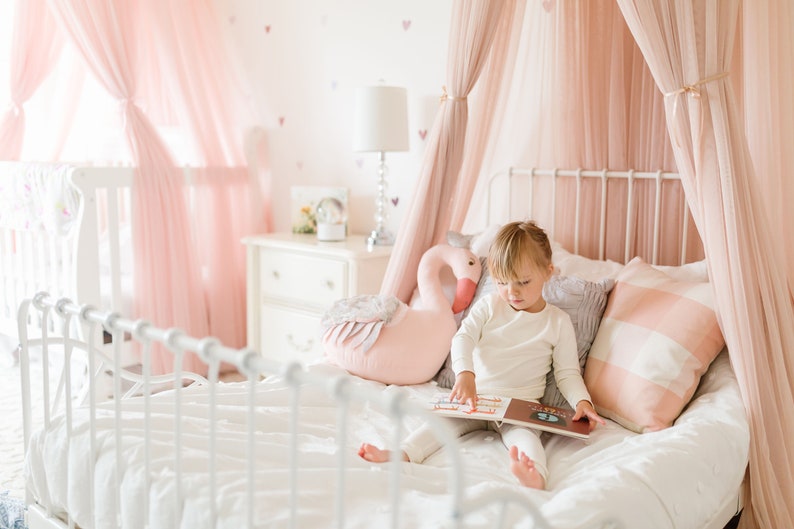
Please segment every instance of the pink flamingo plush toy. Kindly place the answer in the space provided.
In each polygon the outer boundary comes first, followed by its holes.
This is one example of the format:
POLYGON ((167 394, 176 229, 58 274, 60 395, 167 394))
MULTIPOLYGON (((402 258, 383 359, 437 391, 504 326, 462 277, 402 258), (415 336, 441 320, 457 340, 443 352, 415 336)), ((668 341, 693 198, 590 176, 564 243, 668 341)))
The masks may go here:
POLYGON ((421 306, 409 306, 392 296, 366 295, 340 300, 323 317, 323 343, 326 356, 333 363, 360 377, 385 383, 402 385, 422 383, 431 379, 443 364, 449 351, 451 340, 457 328, 454 315, 463 310, 471 303, 482 271, 479 258, 467 248, 439 244, 428 249, 422 257, 418 266, 417 281, 421 306), (449 266, 457 280, 455 299, 451 304, 444 293, 441 282, 441 272, 449 266))

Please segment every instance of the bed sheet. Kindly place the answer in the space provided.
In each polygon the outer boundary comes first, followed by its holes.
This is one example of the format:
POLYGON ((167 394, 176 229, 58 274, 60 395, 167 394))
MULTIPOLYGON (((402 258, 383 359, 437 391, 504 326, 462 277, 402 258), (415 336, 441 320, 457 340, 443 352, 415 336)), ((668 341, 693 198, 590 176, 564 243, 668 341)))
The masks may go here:
MULTIPOLYGON (((511 490, 537 506, 555 528, 612 527, 612 519, 624 527, 701 528, 729 501, 733 501, 744 473, 750 436, 737 385, 726 354, 721 354, 705 375, 698 393, 672 429, 638 436, 609 421, 586 441, 545 434, 550 476, 547 491, 523 490, 509 472, 506 449, 492 432, 475 432, 462 439, 466 494, 474 498, 493 491, 511 490)), ((74 416, 74 436, 66 441, 64 419, 58 419, 32 439, 26 466, 29 484, 40 503, 58 513, 67 508, 79 526, 89 527, 87 423, 84 413, 74 416)), ((322 387, 302 387, 299 444, 300 473, 299 478, 301 527, 328 527, 334 509, 333 487, 336 482, 336 408, 322 387)), ((257 393, 256 516, 259 526, 288 527, 288 452, 291 392, 279 376, 260 382, 257 393)), ((390 515, 384 506, 389 494, 388 468, 362 460, 354 455, 361 440, 385 445, 391 438, 391 420, 368 403, 352 403, 347 444, 349 469, 346 474, 346 527, 387 526, 390 515)), ((245 524, 245 400, 248 386, 241 383, 219 385, 217 456, 220 468, 218 491, 219 527, 237 528, 245 524)), ((206 388, 196 387, 182 391, 185 414, 182 424, 182 524, 184 528, 210 527, 208 500, 206 388)), ((421 465, 403 463, 401 520, 404 527, 444 528, 449 496, 445 491, 447 458, 443 448, 421 465)), ((173 498, 173 399, 169 392, 153 396, 151 448, 154 457, 149 519, 152 529, 177 527, 171 520, 176 507, 173 498)), ((141 398, 124 402, 124 468, 120 494, 122 527, 143 527, 143 503, 141 398)), ((115 441, 111 432, 102 433, 96 460, 96 503, 102 511, 99 527, 115 526, 115 441)), ((353 377, 354 383, 423 396, 437 392, 434 383, 400 389, 353 377)), ((493 507, 468 518, 466 527, 491 527, 497 515, 493 507)), ((522 510, 510 509, 508 526, 531 527, 522 510)), ((98 429, 113 428, 110 404, 99 411, 98 429)), ((341 370, 323 363, 308 368, 331 377, 344 374, 341 370)), ((405 426, 415 428, 420 420, 412 417, 405 426)))

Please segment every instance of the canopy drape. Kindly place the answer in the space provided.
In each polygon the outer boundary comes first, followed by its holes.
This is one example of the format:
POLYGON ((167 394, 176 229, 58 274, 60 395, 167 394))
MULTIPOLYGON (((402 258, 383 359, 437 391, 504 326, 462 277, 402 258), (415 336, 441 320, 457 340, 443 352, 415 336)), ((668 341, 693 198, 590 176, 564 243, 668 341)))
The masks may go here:
MULTIPOLYGON (((237 92, 211 0, 196 1, 186 11, 181 1, 144 0, 133 7, 128 2, 76 0, 60 1, 32 0, 17 2, 12 71, 12 104, 0 123, 0 158, 19 159, 25 132, 23 105, 52 69, 67 38, 90 71, 119 104, 124 132, 136 173, 132 196, 132 213, 135 279, 134 316, 144 315, 160 326, 177 327, 194 335, 212 334, 229 345, 240 347, 245 344, 245 252, 240 240, 244 235, 268 230, 269 208, 263 184, 266 168, 249 165, 243 150, 242 126, 246 113, 238 107, 245 98, 237 92), (179 127, 190 146, 191 186, 185 187, 183 170, 177 167, 154 123, 179 127), (188 217, 187 203, 202 214, 193 219, 188 217), (170 76, 158 75, 163 71, 173 72, 170 76)), ((174 368, 170 353, 156 349, 152 351, 152 372, 168 372, 174 368)), ((195 356, 185 359, 182 368, 200 372, 207 368, 195 356)), ((61 123, 56 152, 61 149, 71 122, 68 118, 61 123)), ((67 90, 72 94, 82 77, 75 75, 67 90)), ((250 154, 255 163, 265 161, 255 147, 250 154)), ((64 108, 64 115, 73 117, 77 104, 64 108)))
MULTIPOLYGON (((793 244, 788 229, 778 238, 771 217, 790 225, 793 179, 786 177, 792 166, 794 127, 792 20, 794 8, 788 2, 742 3, 738 0, 623 0, 596 2, 528 2, 522 35, 509 38, 520 50, 496 62, 494 71, 486 69, 480 84, 489 102, 472 97, 473 115, 492 105, 486 154, 474 149, 471 166, 464 155, 463 170, 480 173, 474 196, 481 194, 483 181, 494 170, 509 166, 574 166, 677 170, 704 245, 721 323, 750 418, 752 437, 750 469, 751 491, 742 520, 743 527, 793 527, 794 491, 790 469, 794 467, 793 367, 794 331, 791 288, 793 244), (501 141, 519 134, 526 148, 516 153, 516 142, 501 141), (736 28, 741 22, 743 41, 736 46, 736 28), (751 58, 731 69, 732 57, 751 58), (744 88, 743 99, 737 100, 733 85, 744 88), (505 99, 498 103, 489 100, 495 92, 505 99), (744 6, 744 16, 738 21, 739 6, 744 6)), ((394 274, 383 290, 399 291, 404 298, 414 283, 415 269, 405 257, 409 243, 419 255, 428 245, 414 230, 401 230, 389 269, 403 268, 401 289, 394 288, 394 274)), ((454 213, 454 221, 429 224, 437 234, 457 224, 459 213, 454 213)), ((406 225, 429 223, 411 208, 406 225)), ((466 223, 477 216, 477 200, 471 200, 466 223)), ((665 218, 681 218, 675 205, 665 209, 665 218)), ((422 181, 421 189, 434 189, 442 184, 422 181)), ((640 190, 638 200, 648 202, 653 196, 640 190)), ((458 50, 450 40, 450 62, 458 50)), ((447 219, 443 202, 439 219, 447 219)), ((632 241, 636 252, 645 243, 632 241)), ((455 178, 442 172, 436 178, 455 178)))
POLYGON ((209 333, 230 346, 241 347, 246 344, 246 262, 244 245, 240 242, 244 236, 268 231, 263 200, 265 194, 257 174, 250 174, 244 150, 240 122, 245 118, 241 103, 245 98, 230 81, 232 77, 215 13, 209 1, 195 1, 187 11, 180 1, 147 0, 141 3, 149 13, 148 19, 157 28, 149 42, 149 60, 138 79, 158 79, 147 101, 159 101, 151 111, 163 121, 179 126, 194 147, 190 190, 193 211, 202 212, 191 219, 192 240, 203 271, 202 288, 206 305, 206 317, 209 333), (165 77, 150 75, 156 71, 170 71, 173 75, 165 77))
POLYGON ((794 527, 794 475, 790 472, 794 465, 794 361, 794 312, 785 269, 785 256, 766 213, 731 83, 726 79, 730 69, 740 3, 736 0, 662 1, 617 0, 662 92, 666 95, 667 124, 687 197, 703 240, 722 329, 741 388, 751 427, 750 464, 750 501, 740 523, 744 527, 794 527))
MULTIPOLYGON (((551 168, 606 168, 614 170, 675 171, 675 163, 665 125, 663 100, 616 3, 604 0, 595 2, 528 3, 522 24, 516 24, 521 34, 515 41, 512 63, 506 72, 484 71, 480 84, 485 84, 492 74, 504 76, 498 123, 494 128, 482 166, 476 167, 468 164, 469 148, 463 166, 480 176, 474 196, 484 196, 488 176, 509 166, 551 168)), ((686 241, 686 254, 682 255, 683 194, 678 182, 666 182, 661 189, 665 220, 658 247, 659 261, 664 264, 678 264, 683 257, 690 261, 703 258, 702 247, 695 236, 686 241)), ((653 214, 656 191, 654 182, 634 181, 634 237, 628 243, 632 253, 653 255, 653 214)), ((599 257, 598 233, 601 196, 601 182, 583 181, 579 227, 581 242, 578 252, 589 257, 599 257)), ((607 212, 605 258, 622 260, 626 244, 624 237, 627 214, 625 182, 611 182, 607 212)), ((574 250, 574 227, 572 216, 562 213, 575 205, 575 182, 559 178, 554 238, 569 250, 574 250)), ((547 182, 539 182, 534 207, 534 218, 546 227, 552 224, 547 182)), ((464 229, 469 232, 478 231, 487 221, 480 200, 465 204, 469 209, 464 229)), ((478 92, 472 113, 495 103, 482 100, 478 92)))
POLYGON ((444 241, 451 222, 452 208, 463 158, 468 116, 468 97, 477 80, 489 54, 496 31, 504 14, 511 15, 513 10, 505 6, 514 4, 508 1, 493 2, 488 0, 461 0, 454 3, 450 33, 446 92, 442 95, 440 107, 429 135, 424 159, 410 207, 399 231, 381 289, 382 293, 395 295, 406 303, 410 298, 416 283, 416 275, 421 255, 432 245, 444 241))
POLYGON ((478 83, 472 92, 476 103, 472 108, 472 120, 467 128, 464 155, 457 186, 452 204, 452 209, 449 228, 456 231, 462 230, 486 153, 494 122, 498 123, 506 108, 505 102, 509 94, 510 81, 515 65, 517 42, 520 37, 526 4, 526 0, 514 0, 506 3, 491 49, 490 56, 478 83))
MULTIPOLYGON (((731 75, 732 85, 743 95, 741 99, 745 128, 759 190, 763 197, 764 208, 769 212, 769 217, 784 227, 794 226, 794 209, 791 204, 794 193, 794 178, 791 173, 794 166, 794 58, 794 1, 773 1, 755 2, 743 1, 742 6, 737 49, 734 60, 745 74, 739 78, 731 75)), ((786 255, 786 269, 790 286, 794 281, 794 233, 790 230, 783 230, 784 240, 779 243, 786 255)))
POLYGON ((45 0, 31 0, 16 3, 11 51, 10 78, 10 87, 11 101, 7 109, 0 119, 0 160, 19 160, 25 132, 25 116, 24 105, 57 64, 64 41, 63 36, 57 29, 55 20, 46 4, 45 0))
MULTIPOLYGON (((125 2, 93 2, 89 0, 53 0, 49 4, 59 24, 82 55, 91 71, 106 89, 118 100, 124 123, 124 131, 136 168, 132 199, 133 242, 135 250, 135 277, 136 293, 133 310, 138 314, 144 314, 158 325, 185 329, 197 336, 208 334, 205 300, 201 288, 201 279, 191 240, 188 217, 183 196, 182 174, 175 166, 155 127, 136 103, 136 42, 140 35, 136 30, 141 14, 138 6, 125 2)), ((173 371, 171 355, 165 351, 152 349, 152 373, 173 371)), ((206 366, 194 355, 184 359, 183 368, 200 373, 206 372, 206 366)))

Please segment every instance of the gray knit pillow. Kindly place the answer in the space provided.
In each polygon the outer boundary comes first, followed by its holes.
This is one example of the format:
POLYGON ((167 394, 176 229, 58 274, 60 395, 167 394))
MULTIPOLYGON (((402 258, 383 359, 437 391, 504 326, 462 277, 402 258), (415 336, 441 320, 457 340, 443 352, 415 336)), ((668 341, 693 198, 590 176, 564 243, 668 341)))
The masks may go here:
MULTIPOLYGON (((560 308, 569 314, 575 330, 580 368, 583 372, 589 351, 598 330, 602 316, 606 306, 608 295, 616 282, 612 279, 603 279, 597 282, 593 282, 572 276, 553 275, 544 285, 543 296, 547 302, 560 308)), ((541 401, 545 405, 567 408, 571 408, 557 387, 552 369, 547 375, 546 389, 541 401)))

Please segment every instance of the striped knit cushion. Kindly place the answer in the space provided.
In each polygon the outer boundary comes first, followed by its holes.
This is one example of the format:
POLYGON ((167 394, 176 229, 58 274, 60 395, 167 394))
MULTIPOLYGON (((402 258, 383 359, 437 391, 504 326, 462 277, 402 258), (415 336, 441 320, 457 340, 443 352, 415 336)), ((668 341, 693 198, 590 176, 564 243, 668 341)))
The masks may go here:
POLYGON ((706 282, 692 282, 676 281, 637 258, 625 266, 616 279, 616 284, 610 295, 599 329, 590 351, 585 370, 585 381, 598 412, 629 429, 640 433, 659 430, 670 426, 690 400, 703 374, 725 344, 713 308, 711 285, 706 282))

